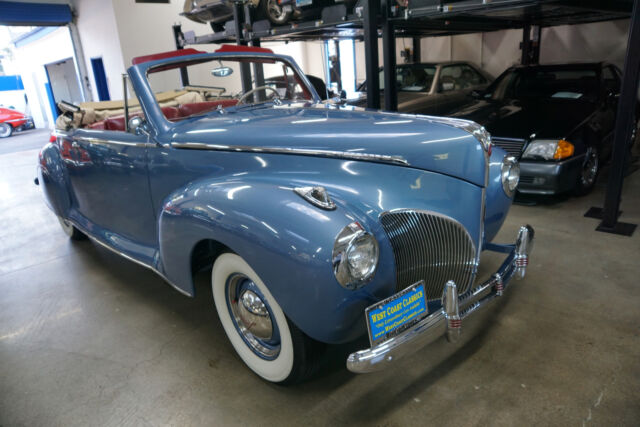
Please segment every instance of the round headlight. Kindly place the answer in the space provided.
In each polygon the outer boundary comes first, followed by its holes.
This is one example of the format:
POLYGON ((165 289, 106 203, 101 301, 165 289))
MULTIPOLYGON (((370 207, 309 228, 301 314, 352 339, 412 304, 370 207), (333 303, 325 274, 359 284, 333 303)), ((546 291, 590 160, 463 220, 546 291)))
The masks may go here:
POLYGON ((336 278, 340 285, 348 289, 355 289, 365 284, 373 278, 377 266, 379 255, 379 250, 377 241, 370 233, 366 232, 358 222, 353 222, 342 229, 338 235, 334 244, 332 259, 333 267, 336 278))
POLYGON ((513 197, 516 189, 519 182, 520 172, 520 168, 518 163, 515 157, 511 156, 505 156, 503 160, 501 172, 501 177, 503 189, 505 193, 508 197, 513 197))

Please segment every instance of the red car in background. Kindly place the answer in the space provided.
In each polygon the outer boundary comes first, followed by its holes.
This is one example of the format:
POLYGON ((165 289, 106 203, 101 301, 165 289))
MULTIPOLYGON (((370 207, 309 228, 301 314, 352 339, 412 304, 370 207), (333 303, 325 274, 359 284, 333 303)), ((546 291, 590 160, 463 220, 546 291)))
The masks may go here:
POLYGON ((31 117, 9 108, 0 107, 0 138, 3 138, 11 136, 14 130, 20 131, 35 128, 34 123, 31 117))

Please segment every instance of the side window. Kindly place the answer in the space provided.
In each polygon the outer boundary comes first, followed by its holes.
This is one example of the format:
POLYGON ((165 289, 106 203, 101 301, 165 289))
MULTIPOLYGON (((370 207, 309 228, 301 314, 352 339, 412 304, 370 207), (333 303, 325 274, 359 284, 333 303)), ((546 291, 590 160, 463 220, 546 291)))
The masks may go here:
POLYGON ((611 66, 608 66, 603 69, 603 84, 605 88, 606 93, 612 93, 616 94, 620 93, 620 80, 616 72, 612 68, 611 66))
POLYGON ((487 83, 486 79, 474 69, 468 65, 463 64, 442 67, 440 79, 440 91, 444 92, 452 90, 459 90, 468 89, 478 85, 487 83))

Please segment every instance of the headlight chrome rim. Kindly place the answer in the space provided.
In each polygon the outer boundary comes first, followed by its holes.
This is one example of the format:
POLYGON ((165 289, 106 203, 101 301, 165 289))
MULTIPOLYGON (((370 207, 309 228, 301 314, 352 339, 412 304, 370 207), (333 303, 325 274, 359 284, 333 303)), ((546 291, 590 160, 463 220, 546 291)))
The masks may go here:
POLYGON ((365 230, 358 222, 354 221, 343 228, 336 238, 334 245, 332 256, 332 264, 335 276, 339 284, 347 289, 354 290, 370 282, 375 275, 377 269, 379 258, 379 246, 377 241, 373 235, 365 230), (373 255, 367 267, 359 272, 354 270, 355 268, 350 261, 349 255, 355 251, 358 246, 363 246, 371 243, 372 247, 373 255))
POLYGON ((505 156, 503 160, 501 171, 501 180, 503 189, 505 193, 509 198, 513 197, 516 191, 519 182, 520 174, 520 169, 519 164, 516 158, 512 156, 505 156))

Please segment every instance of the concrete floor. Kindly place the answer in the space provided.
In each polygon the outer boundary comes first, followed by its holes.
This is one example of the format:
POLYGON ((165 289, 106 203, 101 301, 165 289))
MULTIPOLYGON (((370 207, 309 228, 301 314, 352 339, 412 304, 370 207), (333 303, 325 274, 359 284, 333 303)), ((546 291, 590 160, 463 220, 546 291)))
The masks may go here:
MULTIPOLYGON (((519 224, 530 223, 536 228, 536 248, 526 279, 516 284, 500 306, 465 326, 464 339, 455 345, 440 341, 382 373, 357 376, 345 371, 344 357, 350 346, 330 348, 326 365, 315 380, 288 389, 267 384, 247 370, 229 344, 214 311, 206 275, 199 277, 198 298, 184 298, 152 273, 89 242, 73 243, 67 240, 33 184, 37 150, 0 154, 0 425, 102 425, 334 425, 338 424, 411 425, 638 425, 640 421, 640 286, 640 230, 631 238, 594 232, 597 221, 582 217, 587 208, 603 203, 603 184, 589 197, 557 199, 533 206, 514 206, 499 238, 511 242, 519 224)), ((624 221, 640 223, 640 172, 626 180, 622 206, 624 221)), ((46 142, 47 133, 23 134, 24 147, 46 142)))

